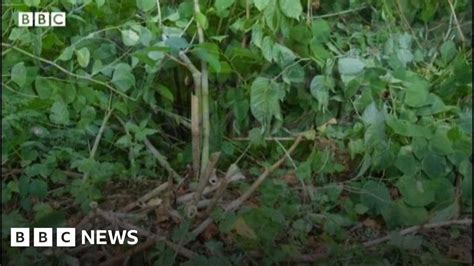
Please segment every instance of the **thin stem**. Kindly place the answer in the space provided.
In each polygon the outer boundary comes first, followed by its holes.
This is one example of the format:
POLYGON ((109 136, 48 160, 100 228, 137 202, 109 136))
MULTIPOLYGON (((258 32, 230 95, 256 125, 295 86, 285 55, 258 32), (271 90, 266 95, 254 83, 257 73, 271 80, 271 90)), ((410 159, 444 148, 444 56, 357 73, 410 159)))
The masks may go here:
MULTIPOLYGON (((113 112, 113 108, 111 107, 110 106, 112 100, 112 96, 111 95, 109 102, 109 107, 103 120, 100 128, 98 134, 97 134, 92 148, 90 154, 89 158, 93 160, 95 156, 102 137, 106 127, 106 125, 109 119, 113 112)), ((83 182, 87 181, 89 175, 88 173, 84 173, 83 178, 83 182)))
POLYGON ((455 12, 454 6, 452 2, 452 0, 448 0, 449 5, 454 19, 454 21, 456 25, 458 31, 460 35, 461 40, 464 44, 465 42, 465 38, 460 26, 460 24, 458 20, 457 16, 455 12))

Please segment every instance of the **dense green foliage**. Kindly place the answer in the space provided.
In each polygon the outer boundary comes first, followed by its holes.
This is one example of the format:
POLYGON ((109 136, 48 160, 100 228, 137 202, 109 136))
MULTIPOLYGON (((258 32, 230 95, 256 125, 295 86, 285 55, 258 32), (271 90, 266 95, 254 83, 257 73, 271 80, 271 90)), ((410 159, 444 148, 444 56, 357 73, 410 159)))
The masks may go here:
MULTIPOLYGON (((282 156, 294 136, 302 132, 308 136, 285 164, 267 179, 248 203, 236 212, 224 212, 218 207, 213 213, 220 236, 189 247, 201 255, 186 264, 239 264, 249 260, 249 254, 257 250, 264 263, 276 263, 301 254, 313 253, 321 245, 329 255, 351 263, 399 263, 440 261, 444 256, 434 244, 417 236, 397 236, 370 257, 359 244, 385 232, 423 223, 444 221, 472 214, 472 76, 469 1, 457 0, 452 10, 449 1, 370 1, 228 0, 201 1, 201 13, 194 13, 192 0, 118 0, 8 0, 2 2, 2 243, 8 243, 10 226, 65 226, 70 216, 88 212, 92 201, 100 203, 108 199, 110 183, 121 182, 129 185, 131 191, 120 192, 133 195, 146 193, 133 186, 150 180, 167 181, 170 172, 162 162, 184 176, 193 161, 191 138, 191 94, 194 90, 192 76, 179 57, 179 52, 184 51, 197 67, 200 60, 207 61, 209 69, 210 152, 221 151, 218 168, 224 170, 239 158, 239 166, 248 179, 231 186, 235 195, 245 191, 253 178, 282 156), (67 11, 67 28, 18 28, 16 12, 29 10, 67 11), (350 229, 368 218, 381 227, 380 231, 368 227, 357 238, 350 229), (158 159, 146 148, 145 139, 150 140, 162 154, 158 159), (197 24, 204 29, 205 42, 198 43, 197 24), (430 255, 412 255, 413 248, 430 255)), ((64 257, 48 256, 34 249, 7 249, 2 254, 12 258, 22 252, 22 263, 59 263, 64 257)), ((146 257, 158 265, 167 265, 184 261, 171 250, 159 243, 146 257)), ((194 225, 190 220, 170 232, 177 244, 194 225)))

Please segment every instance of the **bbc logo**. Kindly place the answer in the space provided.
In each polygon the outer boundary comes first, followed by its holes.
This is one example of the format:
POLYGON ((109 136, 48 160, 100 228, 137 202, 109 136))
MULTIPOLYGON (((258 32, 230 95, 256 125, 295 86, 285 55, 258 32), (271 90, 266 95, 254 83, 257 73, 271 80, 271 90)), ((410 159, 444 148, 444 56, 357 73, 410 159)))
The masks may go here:
MULTIPOLYGON (((33 246, 38 247, 53 247, 53 228, 33 228, 33 246)), ((75 247, 76 243, 76 233, 75 228, 56 228, 56 247, 75 247)), ((30 247, 30 228, 11 228, 10 231, 11 236, 10 243, 11 247, 30 247)))
POLYGON ((18 12, 18 26, 21 27, 66 27, 66 12, 18 12))
MULTIPOLYGON (((29 247, 32 243, 34 247, 76 247, 76 228, 56 228, 53 233, 53 228, 33 228, 32 240, 30 238, 30 228, 10 228, 10 247, 29 247), (55 238, 55 244, 52 243, 55 238)), ((136 245, 138 242, 138 230, 80 230, 78 236, 78 242, 85 246, 87 244, 92 245, 126 245, 136 245)))

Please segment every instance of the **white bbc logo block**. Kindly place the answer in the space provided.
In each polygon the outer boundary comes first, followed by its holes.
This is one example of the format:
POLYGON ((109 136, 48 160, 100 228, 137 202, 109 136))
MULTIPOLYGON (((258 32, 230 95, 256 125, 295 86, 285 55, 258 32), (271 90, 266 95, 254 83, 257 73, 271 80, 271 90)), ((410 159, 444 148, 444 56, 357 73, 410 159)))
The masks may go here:
POLYGON ((49 27, 50 25, 50 19, 49 12, 35 12, 34 15, 34 23, 36 27, 49 27))
POLYGON ((76 245, 76 235, 75 228, 57 228, 56 231, 56 246, 59 247, 75 247, 76 245))
POLYGON ((66 12, 18 12, 18 26, 21 27, 66 27, 66 12))
POLYGON ((13 247, 27 247, 29 246, 30 238, 29 239, 30 229, 28 228, 11 228, 10 231, 10 246, 13 247))
POLYGON ((21 27, 29 27, 33 26, 33 21, 34 15, 33 17, 33 12, 18 12, 18 26, 21 27))
POLYGON ((53 232, 52 228, 34 228, 33 239, 33 246, 38 247, 52 247, 53 245, 53 232))

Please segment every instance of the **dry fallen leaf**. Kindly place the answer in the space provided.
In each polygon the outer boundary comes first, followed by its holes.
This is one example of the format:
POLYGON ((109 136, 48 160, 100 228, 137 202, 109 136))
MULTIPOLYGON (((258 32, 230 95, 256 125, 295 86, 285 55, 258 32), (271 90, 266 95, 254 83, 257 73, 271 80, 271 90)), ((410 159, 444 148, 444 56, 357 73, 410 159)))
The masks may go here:
POLYGON ((254 231, 251 227, 246 224, 245 220, 241 217, 237 219, 237 220, 235 223, 234 228, 237 234, 246 238, 254 239, 258 238, 257 237, 254 231))

